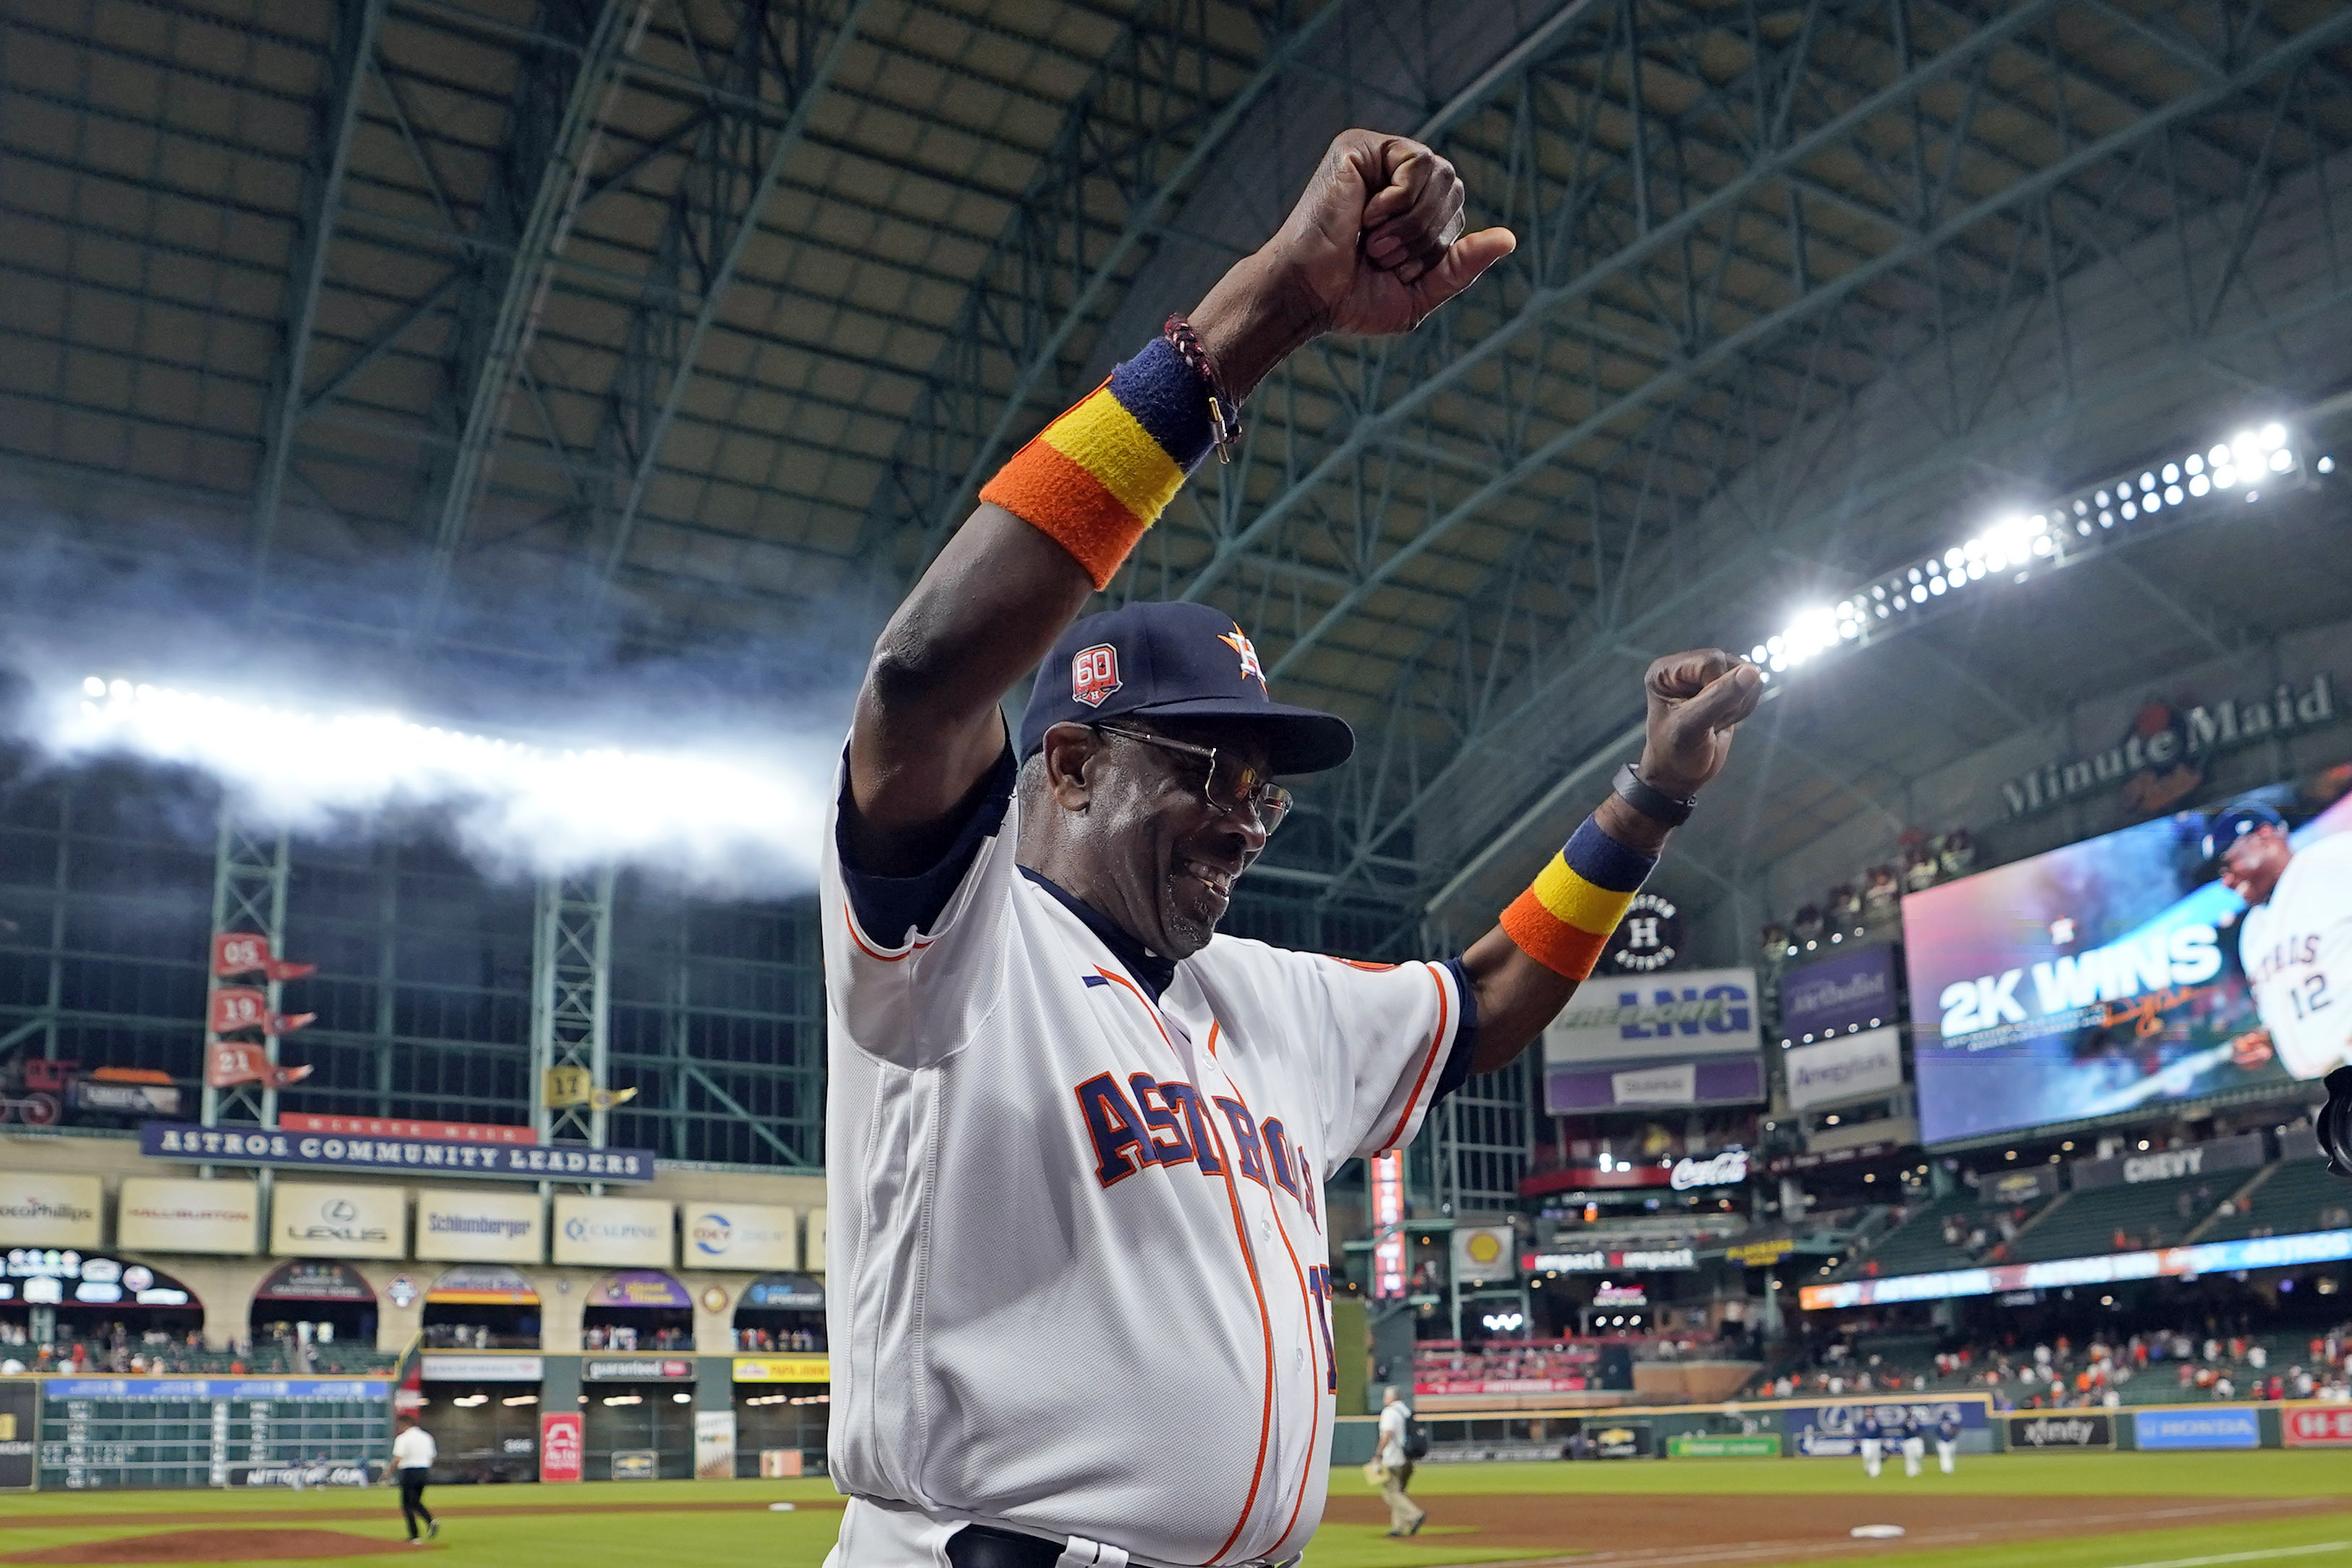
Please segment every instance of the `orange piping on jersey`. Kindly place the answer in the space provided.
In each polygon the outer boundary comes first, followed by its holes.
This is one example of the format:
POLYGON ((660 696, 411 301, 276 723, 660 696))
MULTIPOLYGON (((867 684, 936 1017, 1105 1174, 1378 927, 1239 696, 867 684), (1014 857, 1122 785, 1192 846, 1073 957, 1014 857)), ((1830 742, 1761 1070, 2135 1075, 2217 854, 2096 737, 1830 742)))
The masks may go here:
POLYGON ((854 944, 870 957, 881 962, 889 963, 899 962, 930 945, 929 939, 919 939, 914 942, 904 951, 895 954, 887 953, 875 948, 863 937, 845 903, 843 910, 845 925, 854 944))
MULTIPOLYGON (((1268 1187, 1268 1206, 1293 1268, 1307 1317, 1307 1364, 1311 1409, 1316 1413, 1313 1424, 1317 1436, 1308 1442, 1299 1488, 1290 1514, 1277 1541, 1263 1556, 1276 1559, 1296 1524, 1311 1475, 1315 1455, 1320 1446, 1321 1408, 1326 1387, 1320 1364, 1313 1354, 1319 1331, 1315 1301, 1279 1212, 1279 1205, 1273 1200, 1268 1187)), ((1239 1087, 1227 1073, 1226 1078, 1237 1102, 1255 1118, 1239 1087)), ((1213 1022, 1213 1038, 1216 1029, 1213 1022)))
MULTIPOLYGON (((1265 1369, 1263 1384, 1261 1430, 1255 1464, 1241 1513, 1233 1531, 1207 1562, 1213 1565, 1231 1549, 1247 1524, 1262 1483, 1270 1442, 1275 1354, 1270 1314, 1248 1237, 1234 1176, 1235 1160, 1228 1152, 1213 1116, 1203 1116, 1203 1122, 1216 1141, 1238 1240, 1247 1268, 1261 1320, 1265 1369)), ((1213 1018, 1208 1040, 1212 1053, 1220 1025, 1213 1018)))
MULTIPOLYGON (((1172 1052, 1175 1049, 1160 1017, 1158 1009, 1129 978, 1097 966, 1096 972, 1098 976, 1125 988, 1143 1005, 1172 1052)), ((1213 1023, 1212 1040, 1215 1030, 1213 1023)))
POLYGON ((1428 1053, 1398 1124, 1381 1146, 1383 1150, 1395 1148, 1409 1125, 1446 1036, 1451 998, 1444 980, 1434 967, 1424 966, 1439 993, 1440 1011, 1437 1025, 1428 1053))

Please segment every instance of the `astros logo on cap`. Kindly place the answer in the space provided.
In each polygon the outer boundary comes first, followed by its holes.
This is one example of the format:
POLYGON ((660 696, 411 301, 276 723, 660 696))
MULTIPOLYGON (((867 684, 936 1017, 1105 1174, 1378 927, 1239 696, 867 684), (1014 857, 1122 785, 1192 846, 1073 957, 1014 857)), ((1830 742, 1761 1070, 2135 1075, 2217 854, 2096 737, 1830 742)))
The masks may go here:
POLYGON ((1263 691, 1265 687, 1265 679, 1253 643, 1236 622, 1230 635, 1221 634, 1218 639, 1234 649, 1241 657, 1241 674, 1244 678, 1256 678, 1263 691))
POLYGON ((1116 650, 1112 644, 1101 643, 1081 650, 1072 657, 1073 699, 1097 708, 1121 686, 1116 650))

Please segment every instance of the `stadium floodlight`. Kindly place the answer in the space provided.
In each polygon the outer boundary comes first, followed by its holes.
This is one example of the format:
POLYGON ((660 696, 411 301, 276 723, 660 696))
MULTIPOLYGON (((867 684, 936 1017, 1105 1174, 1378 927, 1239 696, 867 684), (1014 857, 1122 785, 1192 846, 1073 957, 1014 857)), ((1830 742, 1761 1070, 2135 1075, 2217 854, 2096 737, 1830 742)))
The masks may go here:
POLYGON ((420 809, 442 812, 469 853, 494 865, 544 873, 625 862, 658 865, 686 879, 747 889, 810 885, 834 747, 730 742, 706 749, 659 752, 609 746, 546 746, 421 722, 383 711, 318 711, 91 674, 47 706, 37 739, 67 758, 118 751, 200 770, 220 782, 240 812, 254 821, 314 833, 383 810, 420 809))
POLYGON ((2169 526, 2198 515, 2198 506, 2235 495, 2251 503, 2308 481, 2309 473, 2333 475, 2336 460, 2324 455, 2308 466, 2294 430, 2276 419, 2237 431, 2226 441, 2131 470, 2035 511, 2012 510, 1961 542, 1865 582, 1827 608, 1801 612, 1780 632, 1758 643, 1750 655, 1769 681, 1834 647, 1868 644, 1965 590, 1997 580, 2021 584, 2042 570, 2063 567, 2095 550, 2132 524, 2169 526))

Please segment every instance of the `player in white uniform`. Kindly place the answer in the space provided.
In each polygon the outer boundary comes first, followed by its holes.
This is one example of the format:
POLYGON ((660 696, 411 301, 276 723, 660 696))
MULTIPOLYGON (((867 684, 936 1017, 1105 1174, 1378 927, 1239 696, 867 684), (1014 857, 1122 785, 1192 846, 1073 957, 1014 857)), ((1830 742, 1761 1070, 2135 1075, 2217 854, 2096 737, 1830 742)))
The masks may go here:
POLYGON ((1234 888, 1290 803, 1270 775, 1335 767, 1353 746, 1340 719, 1272 702, 1250 638, 1207 605, 1139 602, 1071 624, 1261 376, 1316 332, 1405 330, 1509 248, 1507 235, 1459 235, 1460 189, 1449 165, 1402 138, 1342 135, 1283 232, 1009 463, 884 632, 859 697, 826 843, 822 893, 829 1021, 830 1474, 848 1497, 832 1568, 1147 1568, 1294 1561, 1319 1522, 1341 1354, 1331 1340, 1329 1248, 1319 1186, 1346 1160, 1404 1145, 1451 1086, 1512 1059, 1560 1008, 1761 691, 1756 671, 1716 651, 1660 659, 1647 676, 1651 735, 1643 758, 1493 933, 1447 962, 1360 965, 1213 934, 1234 888), (999 699, 1032 666, 1040 672, 1016 735, 1007 736, 999 699))
POLYGON ((2265 804, 2246 802, 2221 812, 2206 840, 2207 853, 2221 856, 2221 880, 2249 905, 2240 934, 2240 957, 2262 1020, 2262 1028, 2238 1039, 2236 1059, 2242 1066, 2256 1067, 2273 1054, 2296 1080, 2316 1080, 2352 1060, 2352 835, 2340 834, 2295 849, 2283 817, 2265 804))

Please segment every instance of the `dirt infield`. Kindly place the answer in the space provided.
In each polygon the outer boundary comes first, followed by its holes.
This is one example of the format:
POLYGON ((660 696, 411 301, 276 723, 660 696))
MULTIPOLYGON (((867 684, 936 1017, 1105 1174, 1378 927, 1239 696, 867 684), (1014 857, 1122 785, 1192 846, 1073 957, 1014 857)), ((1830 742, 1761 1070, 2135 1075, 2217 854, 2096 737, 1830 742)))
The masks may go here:
MULTIPOLYGON (((1864 1493, 1799 1496, 1752 1495, 1701 1500, 1662 1495, 1574 1494, 1436 1495, 1422 1500, 1430 1515, 1418 1543, 1439 1548, 1454 1540, 1466 1548, 1523 1552, 1528 1563, 1572 1563, 1578 1568, 1736 1568, 1742 1563, 1975 1545, 2343 1511, 2347 1503, 2340 1498, 2174 1498, 2137 1500, 2030 1496, 1911 1496, 1864 1493), (1906 1534, 1895 1540, 1855 1540, 1854 1526, 1900 1524, 1906 1534)), ((1387 1510, 1375 1497, 1339 1497, 1327 1509, 1326 1521, 1386 1524, 1387 1510)))
MULTIPOLYGON (((325 1521, 380 1520, 397 1516, 397 1502, 389 1497, 378 1506, 328 1509, 259 1509, 229 1514, 218 1511, 0 1515, 0 1528, 125 1528, 217 1523, 227 1518, 259 1523, 309 1523, 325 1521)), ((436 1490, 434 1508, 457 1518, 561 1516, 589 1514, 712 1513, 764 1512, 770 1506, 766 1499, 723 1501, 681 1501, 627 1503, 475 1505, 467 1500, 444 1500, 442 1490, 436 1490)), ((843 1508, 841 1498, 800 1500, 794 1506, 803 1511, 843 1508)), ((0 1563, 36 1560, 0 1556, 0 1563)))
POLYGON ((308 1560, 384 1554, 409 1550, 404 1540, 364 1537, 342 1531, 313 1529, 237 1529, 175 1530, 29 1551, 0 1556, 0 1564, 132 1564, 308 1560))

